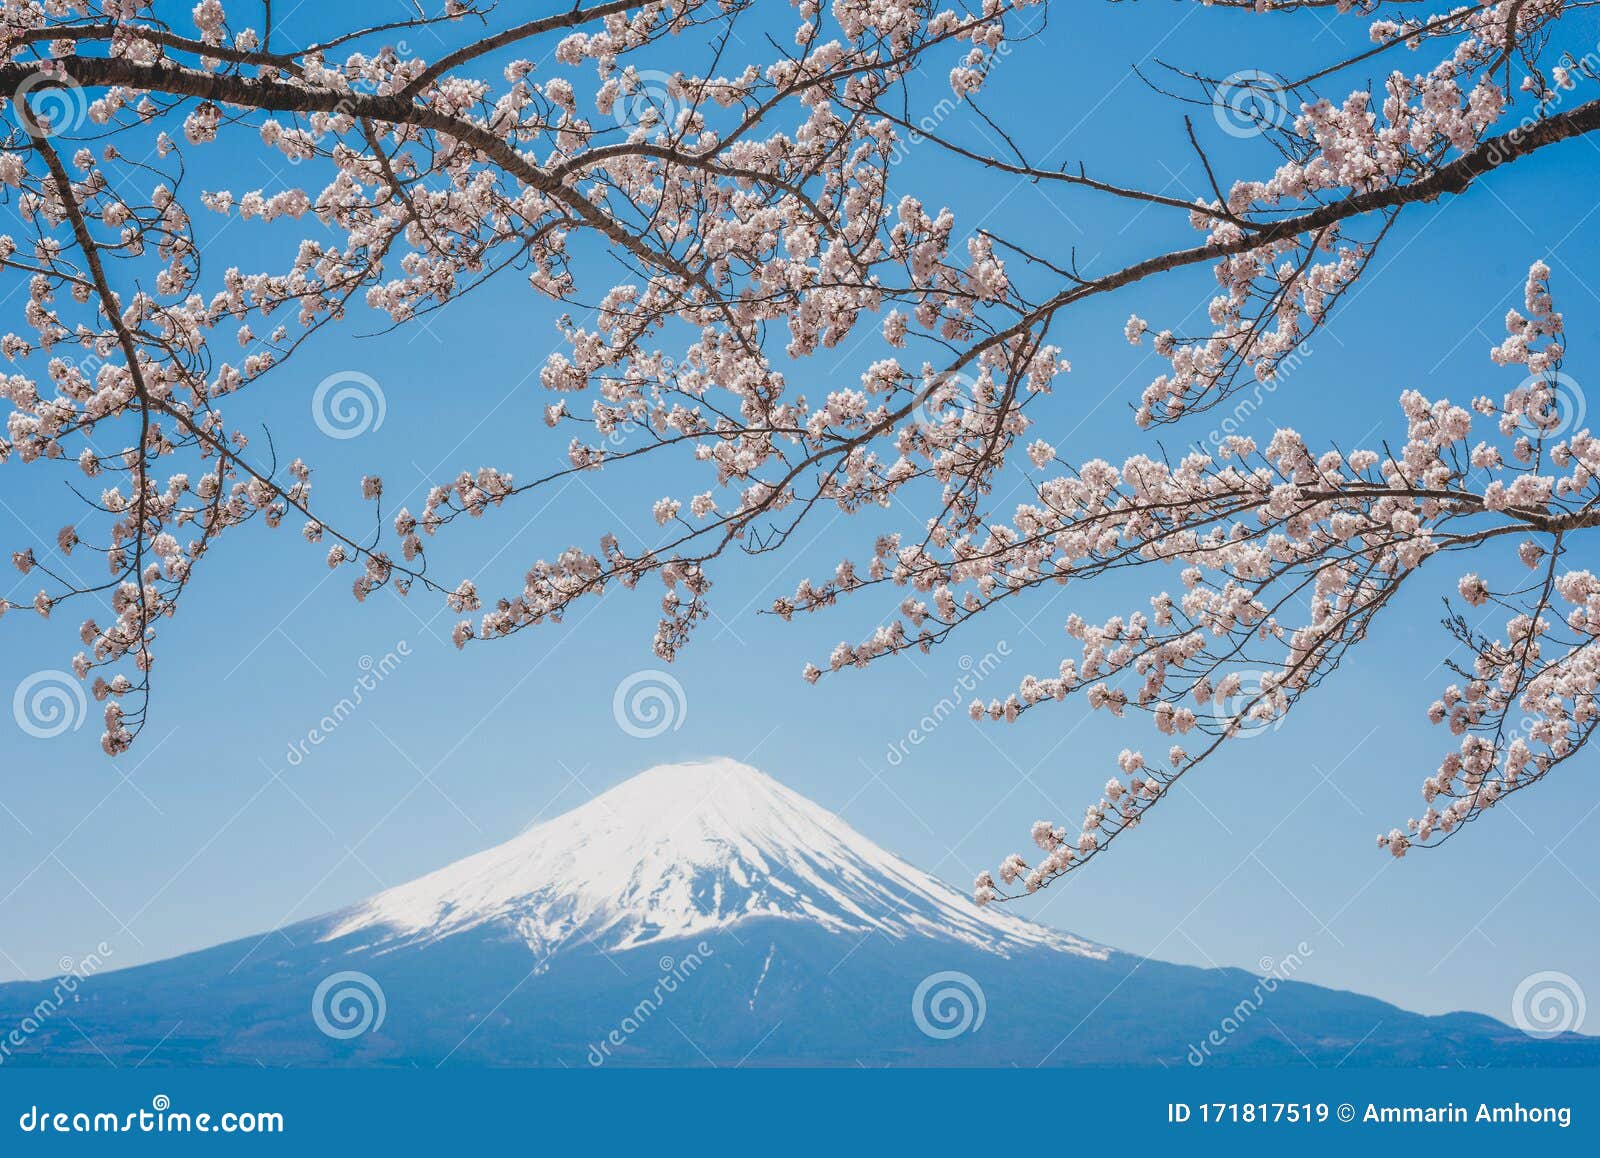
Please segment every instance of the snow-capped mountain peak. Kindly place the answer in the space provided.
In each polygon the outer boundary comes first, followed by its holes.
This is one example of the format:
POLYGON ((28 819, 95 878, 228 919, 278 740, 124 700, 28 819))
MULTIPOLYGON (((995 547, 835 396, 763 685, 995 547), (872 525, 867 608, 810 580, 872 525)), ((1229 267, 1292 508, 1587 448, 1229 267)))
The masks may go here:
POLYGON ((748 767, 724 760, 652 769, 568 814, 528 829, 504 844, 343 911, 184 956, 82 979, 69 1017, 36 1018, 36 1010, 60 999, 60 979, 0 985, 0 1023, 41 1022, 16 1052, 36 1063, 439 1066, 756 1065, 1170 1065, 1194 1061, 1194 1042, 1210 1042, 1207 1064, 1372 1064, 1441 1067, 1456 1065, 1595 1065, 1600 1039, 1568 1033, 1546 1042, 1477 1014, 1422 1017, 1370 998, 1318 988, 1280 971, 1270 1017, 1246 1018, 1219 1043, 1216 1019, 1261 985, 1248 971, 1180 966, 1122 956, 986 908, 880 849, 834 816, 748 767))
POLYGON ((503 924, 543 956, 575 938, 614 951, 657 940, 697 935, 763 917, 810 922, 829 931, 957 941, 1004 955, 1025 948, 1052 948, 1102 958, 1108 950, 993 909, 979 909, 964 895, 872 843, 839 818, 746 764, 727 759, 653 767, 558 818, 534 826, 496 847, 382 893, 334 917, 325 940, 366 932, 378 946, 432 940, 491 923, 503 924))

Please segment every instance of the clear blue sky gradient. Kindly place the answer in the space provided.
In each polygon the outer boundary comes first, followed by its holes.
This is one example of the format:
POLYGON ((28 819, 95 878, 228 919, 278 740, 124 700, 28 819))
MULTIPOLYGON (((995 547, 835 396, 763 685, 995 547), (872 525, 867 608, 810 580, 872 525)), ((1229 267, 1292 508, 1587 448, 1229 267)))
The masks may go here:
MULTIPOLYGON (((135 751, 113 762, 98 751, 98 716, 65 737, 32 739, 0 711, 0 979, 44 975, 106 941, 120 967, 264 930, 343 905, 504 839, 656 763, 718 754, 746 760, 839 813, 865 834, 960 886, 1019 847, 1035 818, 1074 821, 1097 794, 1122 746, 1166 747, 1142 720, 1117 723, 1072 700, 1008 726, 949 721, 901 760, 888 754, 958 684, 963 658, 1010 651, 982 692, 997 695, 1070 653, 1065 615, 1134 610, 1176 575, 1129 573, 992 612, 937 653, 803 685, 799 671, 891 610, 870 596, 789 626, 758 613, 771 597, 869 547, 875 529, 920 522, 902 509, 864 522, 821 515, 780 559, 736 560, 713 574, 715 614, 672 670, 688 695, 682 727, 645 741, 616 727, 611 697, 622 678, 650 667, 656 592, 614 592, 553 624, 459 654, 447 640, 454 616, 425 596, 352 601, 349 570, 331 573, 292 528, 230 533, 163 632, 151 723, 135 751), (287 753, 357 681, 361 659, 390 653, 404 640, 411 655, 328 740, 292 765, 287 753)), ((1440 599, 1457 575, 1444 560, 1282 729, 1239 745, 1190 777, 1114 855, 1019 908, 1028 915, 1133 952, 1189 963, 1251 966, 1310 945, 1300 979, 1368 992, 1428 1013, 1467 1008, 1506 1018, 1517 982, 1540 969, 1567 971, 1600 1001, 1600 860, 1592 759, 1575 762, 1439 851, 1392 862, 1373 838, 1421 810, 1418 786, 1452 740, 1423 714, 1446 681, 1440 599)), ((1513 166, 1462 197, 1408 213, 1304 362, 1245 425, 1263 441, 1278 424, 1347 446, 1404 433, 1395 399, 1405 387, 1465 399, 1509 384, 1486 359, 1532 260, 1547 259, 1570 332, 1568 372, 1585 384, 1600 361, 1596 142, 1586 137, 1513 166)), ((543 427, 537 371, 558 341, 554 308, 513 272, 421 324, 385 335, 361 312, 224 409, 237 424, 269 423, 279 451, 314 464, 317 499, 358 520, 360 475, 382 473, 392 509, 460 470, 491 464, 529 479, 560 461, 568 434, 543 427), (324 437, 311 419, 311 391, 341 369, 372 375, 388 399, 382 429, 345 442, 324 437)), ((1181 120, 1187 110, 1224 176, 1265 176, 1276 155, 1140 84, 1130 68, 1158 58, 1220 75, 1252 66, 1289 74, 1365 45, 1365 19, 1312 12, 1273 18, 1156 2, 1056 5, 1051 25, 1000 63, 985 103, 1037 165, 1088 164, 1092 175, 1188 198, 1207 189, 1181 120)), ((1075 368, 1031 413, 1068 459, 1121 458, 1150 444, 1131 424, 1129 405, 1159 366, 1120 337, 1129 312, 1184 332, 1199 329, 1214 281, 1200 268, 1085 303, 1051 332, 1075 368)), ((923 144, 894 173, 895 188, 955 209, 961 232, 985 225, 1095 273, 1196 238, 1178 214, 985 175, 923 144)), ((527 565, 611 528, 653 542, 647 504, 673 488, 650 474, 611 471, 514 504, 439 541, 438 573, 475 576, 486 597, 517 590, 527 565)), ((0 467, 0 543, 42 549, 76 512, 63 469, 0 467)), ((37 670, 68 666, 84 607, 46 622, 15 612, 0 623, 0 699, 37 670)), ((191 186, 280 189, 299 174, 241 134, 191 154, 191 186)), ((211 280, 228 264, 282 269, 288 231, 209 217, 211 280)), ((852 384, 873 355, 871 341, 824 353, 802 369, 807 394, 852 384)), ((306 6, 279 20, 280 34, 308 40, 346 6, 306 6)), ((622 275, 602 258, 579 271, 591 299, 622 275)), ((944 128, 977 149, 991 148, 982 126, 961 113, 944 128)), ((928 108, 948 93, 940 72, 914 94, 928 108)), ((3 590, 30 600, 37 582, 10 574, 3 590)), ((424 31, 410 48, 432 58, 445 50, 424 31)), ((1168 445, 1204 436, 1205 419, 1168 445)))

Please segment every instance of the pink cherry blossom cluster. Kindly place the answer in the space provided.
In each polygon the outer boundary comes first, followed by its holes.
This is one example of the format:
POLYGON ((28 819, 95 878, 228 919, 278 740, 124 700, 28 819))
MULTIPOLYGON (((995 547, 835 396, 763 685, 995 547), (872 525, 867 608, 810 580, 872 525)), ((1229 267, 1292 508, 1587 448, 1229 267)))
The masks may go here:
POLYGON ((1559 431, 1553 388, 1564 351, 1562 317, 1551 305, 1548 267, 1540 261, 1528 273, 1527 312, 1507 316, 1508 338, 1491 357, 1535 372, 1500 399, 1478 398, 1468 408, 1408 391, 1401 398, 1408 439, 1397 450, 1313 453, 1296 432, 1280 430, 1263 451, 1249 438, 1228 438, 1216 458, 1196 452, 1175 465, 1138 456, 1117 469, 1101 462, 1039 485, 1038 502, 1018 507, 1009 527, 993 527, 948 556, 899 552, 897 581, 933 592, 934 613, 922 615, 917 636, 889 631, 848 655, 855 661, 933 638, 1017 589, 1094 575, 1135 561, 1179 564, 1183 592, 1152 596, 1148 610, 1091 625, 1072 615, 1066 626, 1082 650, 1048 677, 1027 676, 1011 697, 973 706, 973 715, 1012 721, 1042 701, 1080 694, 1094 710, 1146 712, 1174 743, 1158 766, 1138 751, 1123 751, 1120 768, 1075 835, 1042 821, 1033 834, 1045 856, 1032 866, 1015 854, 975 886, 979 899, 993 900, 1007 884, 1032 892, 1091 858, 1129 828, 1182 776, 1236 734, 1281 717, 1362 639, 1375 616, 1432 557, 1511 537, 1528 580, 1499 591, 1471 572, 1456 585, 1465 605, 1507 615, 1502 636, 1485 635, 1483 614, 1452 613, 1451 633, 1473 658, 1427 714, 1463 738, 1422 787, 1428 811, 1378 840, 1398 857, 1415 844, 1435 843, 1580 750, 1600 718, 1593 695, 1600 679, 1600 580, 1561 562, 1573 533, 1600 525, 1600 442, 1585 430, 1559 431), (950 591, 959 582, 977 590, 959 602, 950 591))
MULTIPOLYGON (((1356 282, 1393 217, 1381 212, 1373 240, 1347 240, 1337 222, 1276 233, 1266 221, 1325 203, 1329 197, 1374 194, 1433 175, 1447 158, 1464 156, 1481 144, 1509 105, 1495 71, 1513 49, 1542 37, 1570 6, 1561 0, 1539 2, 1483 4, 1439 18, 1375 22, 1372 38, 1383 45, 1421 49, 1432 40, 1449 37, 1452 51, 1424 73, 1390 72, 1380 99, 1360 88, 1338 103, 1325 98, 1303 100, 1282 144, 1288 157, 1268 179, 1235 181, 1226 196, 1198 203, 1190 221, 1214 244, 1236 246, 1253 232, 1268 239, 1222 258, 1215 267, 1219 290, 1209 305, 1210 334, 1187 340, 1165 328, 1154 335, 1155 350, 1172 368, 1148 384, 1136 415, 1141 425, 1163 424, 1225 401, 1245 379, 1272 383, 1282 362, 1325 320, 1336 300, 1356 282)), ((1131 342, 1150 326, 1136 317, 1131 342)))
POLYGON ((930 190, 890 187, 913 93, 935 76, 939 99, 977 108, 1003 56, 1013 69, 1044 0, 797 0, 789 10, 745 0, 590 0, 521 19, 466 0, 305 45, 246 23, 222 0, 201 0, 180 28, 139 0, 57 0, 0 9, 0 91, 9 117, 0 181, 22 227, 0 238, 0 269, 21 293, 0 342, 7 424, 0 460, 39 469, 71 460, 94 485, 84 517, 12 555, 41 590, 6 609, 86 605, 76 668, 107 704, 106 751, 125 751, 144 722, 155 638, 219 534, 248 522, 294 522, 361 598, 421 590, 457 615, 456 645, 517 634, 613 587, 662 586, 655 652, 671 660, 708 615, 712 576, 723 556, 780 550, 815 511, 914 510, 913 520, 771 606, 784 619, 890 584, 899 602, 869 637, 834 648, 830 672, 938 643, 999 601, 1119 570, 1177 565, 1177 585, 1102 623, 1067 615, 1074 654, 971 714, 1004 721, 1073 695, 1116 717, 1146 713, 1171 746, 1157 759, 1130 748, 1080 826, 1036 825, 1037 864, 1013 855, 977 894, 1036 889, 1093 858, 1223 742, 1277 721, 1336 668, 1400 589, 1435 556, 1515 537, 1526 585, 1463 577, 1453 632, 1474 657, 1431 713, 1462 739, 1427 782, 1427 813, 1384 839, 1391 852, 1437 841, 1582 748, 1592 726, 1594 580, 1560 563, 1570 535, 1595 524, 1597 447, 1563 408, 1562 329, 1540 264, 1493 359, 1526 375, 1497 402, 1402 397, 1404 448, 1341 453, 1289 429, 1187 455, 1067 462, 1037 422, 1039 400, 1068 381, 1059 319, 1082 302, 1193 266, 1210 269, 1218 286, 1197 337, 1131 317, 1122 334, 1167 362, 1135 409, 1139 425, 1165 425, 1220 403, 1248 375, 1267 382, 1361 278, 1396 218, 1566 139, 1600 131, 1600 103, 1558 100, 1581 72, 1548 46, 1582 3, 1516 0, 1385 14, 1355 0, 1213 0, 1266 14, 1322 6, 1370 23, 1372 49, 1317 71, 1319 81, 1378 60, 1378 84, 1325 100, 1310 80, 1285 82, 1298 107, 1271 172, 1226 184, 1171 196, 961 146, 951 117, 922 135, 953 164, 1182 216, 1203 240, 1107 270, 1080 271, 1069 256, 964 223, 930 190), (362 481, 378 532, 336 528, 312 502, 311 467, 224 419, 221 406, 281 368, 313 333, 364 311, 393 326, 413 323, 509 269, 564 308, 561 349, 541 367, 547 425, 571 431, 564 460, 541 472, 452 463, 418 510, 385 511, 381 477, 362 481), (533 563, 512 591, 481 593, 475 577, 430 575, 429 549, 462 516, 478 519, 572 474, 665 459, 675 466, 633 492, 643 533, 608 531, 533 563), (220 143, 264 150, 288 169, 284 186, 192 189, 189 160, 220 143), (252 269, 202 266, 205 232, 231 221, 261 241, 252 269), (425 29, 447 45, 431 62, 409 50, 425 29), (1504 632, 1486 635, 1471 610, 1505 611, 1504 632), (1537 104, 1530 120, 1504 128, 1520 92, 1537 104), (857 348, 866 351, 846 375, 818 370, 857 348), (76 575, 81 559, 104 560, 103 581, 76 575), (1028 500, 999 509, 1017 475, 1028 500))
MULTIPOLYGON (((610 537, 598 557, 575 548, 530 570, 525 592, 485 610, 471 582, 440 583, 427 576, 425 541, 462 514, 478 517, 518 492, 509 473, 482 466, 432 488, 420 514, 394 514, 398 551, 336 529, 311 509, 310 467, 297 459, 285 469, 225 422, 219 404, 275 369, 314 331, 362 306, 405 324, 515 265, 538 294, 582 301, 567 250, 573 235, 591 233, 642 273, 604 296, 596 330, 569 329, 573 357, 552 359, 543 379, 558 392, 609 379, 591 419, 602 434, 620 420, 641 425, 656 446, 691 442, 760 508, 785 502, 788 488, 759 478, 783 436, 831 445, 869 420, 840 402, 813 416, 764 354, 761 327, 782 320, 795 357, 835 343, 892 297, 952 336, 975 329, 977 308, 1007 298, 1003 266, 980 243, 964 261, 947 260, 952 222, 910 203, 886 206, 883 161, 894 136, 870 105, 936 51, 952 52, 951 88, 976 92, 1014 3, 985 0, 969 11, 877 0, 801 1, 791 51, 728 75, 675 74, 663 85, 645 63, 659 43, 703 28, 726 29, 745 5, 595 2, 461 43, 432 64, 395 47, 395 32, 427 27, 441 33, 488 12, 470 4, 292 49, 232 20, 220 0, 195 5, 192 32, 168 27, 143 3, 64 0, 61 4, 9 6, 0 17, 12 127, 0 171, 28 234, 0 237, 0 268, 26 281, 26 307, 0 347, 17 372, 0 381, 10 411, 0 459, 39 464, 75 455, 83 475, 104 479, 92 516, 58 532, 59 560, 31 547, 14 553, 17 569, 45 581, 30 606, 42 616, 74 599, 109 605, 109 620, 85 619, 76 669, 107 702, 105 750, 123 752, 142 725, 155 635, 218 534, 260 516, 270 527, 297 513, 309 543, 329 539, 328 566, 355 566, 354 597, 421 584, 459 613, 484 612, 475 634, 497 636, 550 617, 577 596, 656 572, 670 588, 658 650, 668 657, 703 611, 707 580, 697 560, 653 552, 629 555, 610 537), (228 269, 203 283, 193 206, 260 226, 316 221, 281 271, 228 269), (224 140, 269 149, 296 166, 287 189, 210 188, 185 196, 182 153, 224 140), (667 379, 654 343, 674 323, 704 335, 667 379), (80 124, 34 116, 39 91, 84 103, 80 124), (105 559, 109 581, 83 580, 64 560, 73 552, 105 559), (728 414, 704 396, 727 385, 744 399, 728 414), (898 287, 882 271, 908 271, 898 287)), ((688 503, 689 518, 727 524, 708 491, 688 503)), ((574 440, 570 469, 596 469, 609 457, 574 440)), ((680 522, 681 502, 664 498, 652 512, 661 524, 680 522)), ((381 509, 382 481, 369 477, 363 494, 381 509)))

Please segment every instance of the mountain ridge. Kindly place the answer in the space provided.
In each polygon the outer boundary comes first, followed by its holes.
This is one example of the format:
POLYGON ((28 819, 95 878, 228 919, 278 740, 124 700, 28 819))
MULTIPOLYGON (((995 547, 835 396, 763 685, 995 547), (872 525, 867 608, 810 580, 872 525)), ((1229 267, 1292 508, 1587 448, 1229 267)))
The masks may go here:
POLYGON ((578 1066, 749 1065, 1600 1065, 1600 1040, 1568 1033, 1542 1042, 1479 1013, 1424 1017, 1362 995, 1236 969, 1206 969, 1139 958, 985 907, 874 844, 839 818, 746 765, 720 760, 654 767, 589 802, 491 848, 342 909, 209 949, 81 979, 65 999, 52 981, 0 984, 0 1063, 46 1065, 578 1066))
POLYGON ((383 940, 431 939, 493 920, 514 920, 535 952, 555 950, 574 937, 585 937, 611 951, 725 927, 758 916, 809 920, 833 932, 880 931, 895 937, 919 935, 957 939, 997 953, 1042 946, 1104 958, 1108 949, 1010 914, 978 907, 958 891, 869 841, 845 821, 748 765, 725 758, 654 766, 557 818, 530 827, 508 841, 378 894, 339 913, 328 939, 368 930, 383 940))

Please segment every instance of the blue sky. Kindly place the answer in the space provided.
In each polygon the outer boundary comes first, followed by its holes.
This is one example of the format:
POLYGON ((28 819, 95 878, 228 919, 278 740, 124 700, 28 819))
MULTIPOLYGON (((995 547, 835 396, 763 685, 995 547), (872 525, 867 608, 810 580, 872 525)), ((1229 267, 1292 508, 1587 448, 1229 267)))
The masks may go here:
MULTIPOLYGON (((680 728, 643 740, 616 727, 612 694, 630 673, 662 667, 648 649, 657 611, 653 591, 615 592, 553 624, 459 654, 447 640, 454 616, 424 596, 353 602, 348 571, 333 573, 291 529, 230 534, 163 633, 151 723, 135 751, 113 762, 98 752, 98 718, 56 739, 31 738, 0 712, 0 979, 44 975, 106 941, 120 967, 264 930, 337 907, 499 841, 656 763, 716 754, 742 758, 839 813, 871 838, 961 886, 1023 844, 1033 819, 1074 820, 1096 796, 1122 746, 1154 743, 1143 723, 1117 724, 1070 700, 1008 727, 951 720, 901 758, 888 753, 958 685, 965 658, 1002 657, 983 694, 1000 694, 1067 654, 1066 613, 1133 609, 1176 577, 1132 574, 992 612, 935 654, 803 685, 798 672, 890 610, 868 598, 787 626, 757 610, 869 544, 877 521, 821 519, 783 557, 739 562, 714 574, 714 615, 672 670, 688 703, 680 728), (362 660, 400 652, 409 652, 348 722, 294 764, 287 754, 362 675, 362 660)), ((1468 1007, 1506 1018, 1515 984, 1537 970, 1563 970, 1600 995, 1600 862, 1588 761, 1575 762, 1441 850, 1393 863, 1372 838, 1421 810, 1417 788, 1450 740, 1423 715, 1446 680, 1439 601, 1456 577, 1446 566, 1392 607, 1370 640, 1282 727, 1204 765, 1115 853, 1020 910, 1125 950, 1196 964, 1248 965, 1311 945, 1300 979, 1369 992, 1428 1013, 1468 1007)), ((1585 138, 1516 165, 1465 196, 1404 216, 1366 280, 1245 428, 1263 439, 1279 424, 1343 445, 1395 436, 1401 389, 1464 398, 1509 384, 1486 359, 1532 260, 1546 258, 1569 329, 1568 372, 1583 384, 1600 355, 1596 143, 1585 138)), ((417 326, 382 336, 370 316, 325 333, 228 411, 234 421, 269 422, 278 447, 315 465, 318 499, 359 519, 359 477, 381 472, 393 507, 460 470, 488 464, 531 478, 560 459, 568 434, 544 429, 537 371, 558 342, 554 309, 514 273, 417 326), (349 441, 326 438, 311 418, 316 384, 340 370, 370 375, 387 399, 382 427, 349 441)), ((1085 162, 1093 175, 1189 198, 1206 187, 1181 121, 1188 110, 1222 173, 1264 176, 1275 155, 1141 85, 1129 66, 1156 58, 1221 74, 1255 66, 1286 74, 1364 43, 1364 19, 1306 13, 1274 19, 1154 2, 1057 6, 1053 23, 998 65, 985 109, 1007 122, 1035 165, 1085 162)), ((1075 369, 1031 412, 1067 459, 1120 458, 1145 446, 1128 408, 1157 365, 1120 336, 1130 311, 1179 330, 1197 327, 1212 283, 1203 268, 1093 301, 1051 331, 1075 369)), ((986 225, 1099 272, 1195 236, 1164 210, 1129 211, 1078 193, 986 177, 923 144, 895 171, 895 188, 955 209, 961 230, 986 225)), ((529 563, 619 527, 648 542, 647 503, 670 489, 659 478, 610 471, 522 501, 450 537, 435 565, 445 574, 474 574, 486 596, 514 590, 529 563)), ((0 468, 0 539, 7 551, 43 539, 75 514, 61 474, 13 463, 0 468)), ((46 623, 15 613, 0 623, 0 693, 71 659, 77 611, 46 623)), ((195 157, 194 185, 278 188, 298 174, 239 138, 195 157)), ((281 264, 281 236, 252 225, 202 221, 224 263, 281 264)), ((851 384, 873 355, 869 344, 813 358, 814 389, 851 384)), ((286 35, 309 37, 329 16, 306 8, 279 19, 286 35)), ((595 296, 620 276, 599 262, 581 274, 595 296)), ((983 128, 958 117, 949 132, 982 149, 983 128)), ((930 106, 948 91, 932 76, 916 95, 930 106)), ((31 598, 35 581, 11 577, 6 594, 31 598)), ((410 47, 426 57, 443 51, 423 32, 410 47)))

